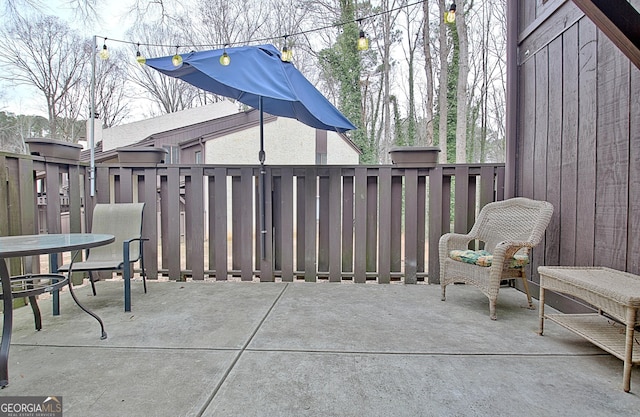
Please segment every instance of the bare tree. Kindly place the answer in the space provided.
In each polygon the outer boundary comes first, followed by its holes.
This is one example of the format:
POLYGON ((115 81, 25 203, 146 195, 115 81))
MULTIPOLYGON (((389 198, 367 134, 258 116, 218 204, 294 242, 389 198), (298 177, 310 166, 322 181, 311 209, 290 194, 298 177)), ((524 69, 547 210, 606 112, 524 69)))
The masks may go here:
MULTIPOLYGON (((422 28, 424 20, 419 9, 415 7, 407 8, 404 14, 406 19, 406 34, 405 38, 407 42, 406 48, 403 48, 405 52, 405 56, 408 66, 408 106, 406 142, 410 145, 422 144, 418 138, 420 137, 424 138, 424 135, 417 135, 416 97, 416 76, 415 71, 416 53, 421 43, 424 32, 422 28)), ((427 1, 422 4, 428 11, 427 1)), ((406 0, 403 0, 405 5, 406 8, 406 0)))
MULTIPOLYGON (((458 66, 457 95, 456 136, 456 163, 467 163, 466 149, 467 129, 467 96, 469 65, 469 53, 466 17, 467 0, 458 0, 459 2, 456 14, 456 27, 458 34, 459 57, 458 66)), ((470 9, 471 4, 467 5, 470 9)))
MULTIPOLYGON (((439 129, 438 127, 439 144, 441 151, 439 159, 440 163, 446 163, 448 158, 447 129, 448 109, 447 86, 447 76, 449 64, 449 55, 451 47, 447 34, 447 28, 442 17, 439 20, 439 52, 440 68, 438 98, 439 118, 439 129)), ((439 0, 438 4, 440 12, 439 15, 444 16, 445 11, 447 10, 445 0, 439 0)))
POLYGON ((391 79, 392 59, 391 54, 392 44, 398 42, 400 38, 400 34, 395 29, 395 23, 399 14, 396 0, 382 0, 381 4, 381 8, 390 12, 380 15, 380 23, 376 30, 379 30, 378 43, 378 50, 381 60, 383 87, 382 98, 382 133, 380 140, 378 151, 378 158, 379 162, 386 163, 390 162, 389 151, 393 142, 393 135, 391 127, 392 116, 391 115, 391 79), (396 9, 395 13, 390 11, 396 9))
POLYGON ((25 85, 34 87, 44 95, 47 105, 50 135, 55 138, 61 133, 58 129, 59 119, 70 115, 63 102, 67 96, 81 80, 89 59, 84 48, 78 46, 83 44, 82 39, 64 22, 54 16, 38 16, 32 19, 15 16, 9 27, 0 32, 5 47, 0 50, 0 65, 3 69, 1 78, 17 85, 25 85))
POLYGON ((269 11, 269 2, 263 1, 242 2, 238 1, 234 2, 226 0, 196 0, 195 8, 198 12, 194 14, 185 14, 184 19, 188 20, 188 25, 181 26, 188 29, 182 36, 194 45, 204 44, 210 47, 222 47, 226 44, 232 46, 243 46, 247 40, 264 38, 266 36, 273 36, 273 27, 268 27, 269 11))
POLYGON ((426 78, 425 95, 425 135, 423 145, 429 145, 433 144, 434 127, 433 124, 434 97, 434 78, 433 61, 431 49, 430 24, 430 12, 429 1, 427 0, 422 3, 423 7, 423 36, 422 43, 425 62, 425 74, 426 78))
MULTIPOLYGON (((130 90, 127 85, 128 79, 126 60, 131 58, 129 55, 125 55, 122 51, 114 51, 108 60, 97 60, 96 63, 95 73, 96 111, 102 123, 102 128, 107 128, 115 126, 121 123, 127 115, 130 102, 127 98, 126 92, 130 90)), ((86 92, 91 86, 87 85, 86 92)))
MULTIPOLYGON (((135 64, 135 68, 130 68, 129 75, 129 80, 140 87, 151 99, 155 103, 159 106, 161 113, 170 113, 194 107, 197 102, 200 93, 198 89, 181 80, 163 75, 154 70, 142 65, 135 64)), ((178 34, 167 29, 161 25, 149 24, 144 24, 137 27, 128 35, 139 40, 141 44, 152 45, 164 45, 173 44, 177 47, 163 46, 146 46, 140 53, 147 56, 161 56, 174 54, 178 52, 179 46, 187 44, 178 34)))

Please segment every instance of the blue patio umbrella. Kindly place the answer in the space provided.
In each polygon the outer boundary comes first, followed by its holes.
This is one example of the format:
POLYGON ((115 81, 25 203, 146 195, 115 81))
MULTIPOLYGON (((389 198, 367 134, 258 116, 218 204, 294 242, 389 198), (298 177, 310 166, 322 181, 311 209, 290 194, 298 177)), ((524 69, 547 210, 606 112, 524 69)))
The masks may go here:
POLYGON ((264 166, 265 156, 264 149, 263 112, 282 117, 294 118, 307 125, 318 129, 342 132, 357 128, 321 94, 291 63, 282 61, 280 51, 273 45, 237 47, 181 54, 182 64, 174 65, 172 56, 147 59, 145 64, 166 75, 181 79, 201 89, 237 100, 247 105, 260 110, 260 142, 259 159, 261 166, 261 216, 262 254, 264 260, 265 236, 264 206, 265 174, 264 166), (230 64, 225 66, 220 63, 220 58, 225 52, 230 56, 230 64))

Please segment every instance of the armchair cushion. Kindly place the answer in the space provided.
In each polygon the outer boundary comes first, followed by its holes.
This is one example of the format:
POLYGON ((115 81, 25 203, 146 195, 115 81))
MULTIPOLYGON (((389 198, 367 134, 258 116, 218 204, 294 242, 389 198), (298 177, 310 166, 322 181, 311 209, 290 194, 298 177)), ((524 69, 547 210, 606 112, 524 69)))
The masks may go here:
MULTIPOLYGON (((491 267, 493 260, 493 255, 489 252, 485 250, 480 250, 476 251, 472 250, 451 250, 449 253, 449 258, 458 261, 484 267, 491 267)), ((509 260, 508 267, 511 268, 521 268, 529 263, 529 259, 527 255, 516 254, 514 257, 509 260)))

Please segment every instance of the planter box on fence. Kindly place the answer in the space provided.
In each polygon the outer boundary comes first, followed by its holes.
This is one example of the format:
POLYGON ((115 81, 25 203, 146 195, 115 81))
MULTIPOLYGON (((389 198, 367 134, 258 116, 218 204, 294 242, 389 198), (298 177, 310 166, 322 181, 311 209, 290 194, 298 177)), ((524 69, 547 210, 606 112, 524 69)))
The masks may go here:
POLYGON ((438 157, 440 150, 438 147, 397 147, 391 149, 389 153, 390 153, 392 161, 395 164, 399 167, 435 167, 438 161, 438 157))
POLYGON ((164 148, 150 147, 133 147, 129 148, 117 148, 118 159, 120 163, 132 163, 153 164, 164 163, 168 150, 164 148))
POLYGON ((30 154, 48 158, 54 158, 67 160, 78 161, 80 157, 80 153, 82 149, 82 145, 58 140, 43 138, 29 138, 24 141, 28 145, 30 154))

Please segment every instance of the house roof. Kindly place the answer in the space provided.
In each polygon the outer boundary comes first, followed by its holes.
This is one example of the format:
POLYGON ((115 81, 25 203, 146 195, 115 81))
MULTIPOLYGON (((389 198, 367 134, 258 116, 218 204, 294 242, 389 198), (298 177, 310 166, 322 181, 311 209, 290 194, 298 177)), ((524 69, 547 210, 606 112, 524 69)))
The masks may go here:
MULTIPOLYGON (((143 147, 157 147, 165 145, 175 145, 183 149, 196 145, 201 142, 213 139, 257 126, 260 122, 259 111, 254 109, 250 110, 172 129, 162 132, 152 134, 141 140, 120 148, 143 147)), ((95 146, 95 162, 117 162, 117 148, 103 151, 102 141, 95 146)), ((335 132, 358 153, 361 153, 360 149, 344 134, 335 132)), ((276 116, 264 114, 264 124, 271 123, 277 120, 276 116)), ((88 162, 90 158, 90 150, 83 150, 81 154, 81 160, 88 162)))

